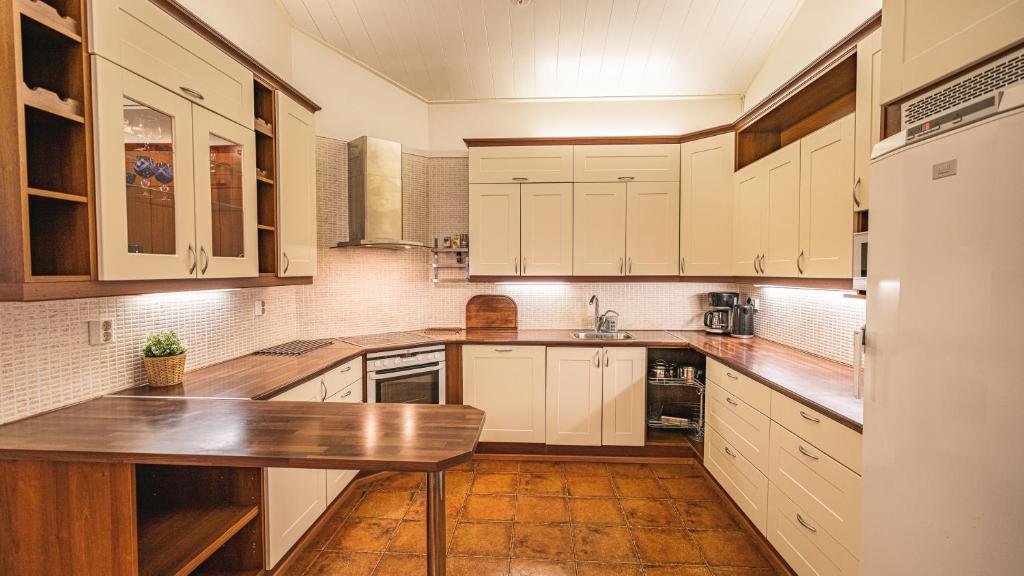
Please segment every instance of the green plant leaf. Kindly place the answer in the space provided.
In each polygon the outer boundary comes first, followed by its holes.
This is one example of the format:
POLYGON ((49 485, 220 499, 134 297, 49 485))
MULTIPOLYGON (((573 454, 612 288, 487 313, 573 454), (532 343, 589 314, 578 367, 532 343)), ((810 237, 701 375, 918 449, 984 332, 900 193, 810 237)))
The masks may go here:
POLYGON ((162 357, 175 356, 186 353, 186 350, 177 336, 173 331, 165 331, 149 336, 143 348, 143 355, 146 357, 162 357))

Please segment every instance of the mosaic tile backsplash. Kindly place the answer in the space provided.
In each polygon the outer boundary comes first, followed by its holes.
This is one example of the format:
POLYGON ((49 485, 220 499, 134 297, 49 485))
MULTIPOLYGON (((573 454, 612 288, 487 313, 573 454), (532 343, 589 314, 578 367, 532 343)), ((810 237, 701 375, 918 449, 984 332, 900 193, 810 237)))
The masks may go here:
MULTIPOLYGON (((378 332, 463 325, 465 302, 476 293, 507 294, 518 302, 521 326, 529 328, 581 328, 592 324, 593 309, 586 304, 591 294, 599 295, 601 308, 619 311, 623 329, 700 329, 706 291, 739 290, 762 300, 755 324, 757 335, 849 364, 853 331, 864 322, 864 302, 821 291, 742 287, 731 284, 656 283, 531 284, 431 283, 428 252, 330 248, 348 235, 346 143, 320 137, 317 147, 319 269, 313 285, 241 290, 103 298, 35 303, 0 303, 0 424, 145 382, 139 352, 147 334, 166 329, 176 330, 188 348, 188 371, 293 339, 354 335, 378 332), (86 321, 103 318, 114 320, 115 343, 103 346, 89 346, 86 321), (254 316, 255 301, 266 301, 266 315, 254 316)), ((428 158, 405 153, 402 160, 406 197, 414 200, 404 209, 406 235, 429 243, 434 238, 468 231, 467 158, 428 158)))

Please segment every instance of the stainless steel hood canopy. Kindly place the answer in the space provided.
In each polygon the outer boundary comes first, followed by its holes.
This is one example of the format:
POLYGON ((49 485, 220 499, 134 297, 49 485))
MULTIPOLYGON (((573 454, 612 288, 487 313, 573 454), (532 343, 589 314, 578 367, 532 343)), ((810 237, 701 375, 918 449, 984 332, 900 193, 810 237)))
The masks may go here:
POLYGON ((348 143, 349 240, 337 243, 337 247, 370 247, 395 249, 424 248, 423 243, 403 238, 402 148, 399 143, 364 136, 348 143))

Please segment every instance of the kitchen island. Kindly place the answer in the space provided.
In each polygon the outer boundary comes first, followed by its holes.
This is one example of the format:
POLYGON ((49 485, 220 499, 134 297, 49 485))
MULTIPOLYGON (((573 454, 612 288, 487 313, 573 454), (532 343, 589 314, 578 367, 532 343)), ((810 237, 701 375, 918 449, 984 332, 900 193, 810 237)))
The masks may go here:
POLYGON ((259 473, 261 467, 313 468, 424 472, 427 479, 427 559, 429 575, 444 575, 445 557, 444 471, 472 458, 484 421, 484 413, 470 406, 437 406, 398 404, 319 404, 222 399, 105 397, 0 426, 0 573, 129 575, 226 572, 260 573, 262 556, 259 524, 262 502, 259 473))

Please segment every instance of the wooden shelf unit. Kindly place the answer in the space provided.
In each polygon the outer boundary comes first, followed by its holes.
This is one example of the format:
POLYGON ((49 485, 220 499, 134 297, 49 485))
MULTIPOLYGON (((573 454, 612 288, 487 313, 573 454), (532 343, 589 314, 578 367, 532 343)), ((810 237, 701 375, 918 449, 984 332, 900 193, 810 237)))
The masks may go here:
POLYGON ((83 32, 86 28, 86 0, 13 0, 4 4, 10 12, 0 16, 0 80, 5 88, 0 97, 0 125, 11 137, 0 143, 7 168, 0 177, 0 221, 0 283, 11 286, 40 283, 92 280, 95 272, 94 240, 95 236, 89 59, 83 32))
POLYGON ((254 106, 256 142, 256 162, 257 168, 265 171, 266 177, 257 173, 257 195, 258 249, 259 271, 262 276, 274 276, 277 272, 277 190, 274 180, 276 160, 276 147, 274 136, 276 97, 275 90, 256 76, 254 84, 254 106))

